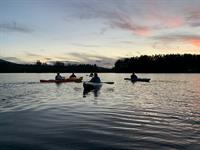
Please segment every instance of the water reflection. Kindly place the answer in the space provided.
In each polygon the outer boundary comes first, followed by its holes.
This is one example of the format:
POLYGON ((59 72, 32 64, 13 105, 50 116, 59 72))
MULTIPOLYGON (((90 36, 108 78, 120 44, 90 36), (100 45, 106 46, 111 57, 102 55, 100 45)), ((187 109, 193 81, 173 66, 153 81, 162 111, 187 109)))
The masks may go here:
MULTIPOLYGON (((51 78, 54 74, 7 74, 2 83, 2 77, 5 74, 0 74, 0 149, 12 150, 15 149, 38 149, 36 150, 53 149, 57 150, 70 149, 76 150, 85 149, 151 149, 181 149, 185 150, 192 149, 199 149, 200 129, 199 131, 200 119, 200 91, 200 74, 195 75, 189 74, 180 76, 180 74, 158 74, 148 75, 154 79, 150 84, 138 82, 134 85, 130 82, 122 80, 127 74, 101 74, 102 79, 108 81, 115 80, 115 85, 103 84, 101 89, 84 90, 82 83, 48 84, 42 84, 38 83, 40 78, 51 78), (84 136, 88 138, 81 138, 84 136)), ((86 74, 80 74, 81 77, 86 74)))
POLYGON ((98 97, 100 93, 100 89, 102 88, 90 89, 88 89, 84 88, 83 93, 83 97, 86 97, 90 92, 94 94, 94 97, 98 97))

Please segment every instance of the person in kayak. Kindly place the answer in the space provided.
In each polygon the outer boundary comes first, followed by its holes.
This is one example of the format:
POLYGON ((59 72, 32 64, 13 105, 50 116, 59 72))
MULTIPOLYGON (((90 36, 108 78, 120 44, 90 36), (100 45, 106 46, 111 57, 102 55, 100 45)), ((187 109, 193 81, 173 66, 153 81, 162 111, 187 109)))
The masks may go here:
POLYGON ((100 78, 99 78, 97 73, 94 73, 94 77, 89 81, 91 82, 98 83, 102 83, 101 82, 100 78))
POLYGON ((136 80, 138 78, 135 74, 134 71, 131 76, 131 80, 136 80))
POLYGON ((72 75, 71 74, 69 78, 76 78, 76 76, 73 72, 72 75))
POLYGON ((93 73, 90 73, 89 77, 93 77, 93 73))
POLYGON ((55 76, 55 80, 63 80, 64 78, 59 74, 61 73, 57 73, 56 78, 55 76))

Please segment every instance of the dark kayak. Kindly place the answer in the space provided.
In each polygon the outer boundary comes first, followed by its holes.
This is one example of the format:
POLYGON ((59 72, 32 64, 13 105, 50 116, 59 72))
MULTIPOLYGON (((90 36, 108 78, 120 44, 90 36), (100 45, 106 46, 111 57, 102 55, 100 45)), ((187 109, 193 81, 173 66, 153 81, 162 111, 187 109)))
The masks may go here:
POLYGON ((85 89, 87 90, 100 89, 102 85, 102 83, 96 83, 87 81, 83 83, 84 90, 85 89))
POLYGON ((83 77, 79 77, 81 78, 71 78, 60 80, 40 80, 41 83, 60 83, 73 82, 82 82, 83 77))
POLYGON ((130 78, 124 78, 124 80, 128 80, 134 82, 149 82, 151 80, 148 78, 138 78, 133 80, 130 78))

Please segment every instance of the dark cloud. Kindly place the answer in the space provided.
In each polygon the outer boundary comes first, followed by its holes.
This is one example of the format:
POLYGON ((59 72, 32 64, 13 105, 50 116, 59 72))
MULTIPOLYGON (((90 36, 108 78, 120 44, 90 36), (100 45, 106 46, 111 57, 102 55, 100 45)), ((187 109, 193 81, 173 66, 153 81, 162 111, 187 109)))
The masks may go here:
POLYGON ((200 27, 200 12, 199 8, 197 9, 195 11, 195 9, 188 12, 187 17, 186 15, 186 19, 189 25, 193 27, 200 27))
POLYGON ((14 32, 25 33, 29 33, 33 32, 33 29, 24 25, 14 22, 5 22, 1 23, 0 21, 0 32, 14 32))
POLYGON ((66 64, 66 65, 71 64, 82 64, 80 62, 70 61, 66 61, 62 60, 64 61, 59 60, 61 61, 58 61, 54 60, 56 61, 52 60, 50 61, 48 61, 47 64, 51 64, 52 65, 56 63, 56 62, 60 62, 66 64))

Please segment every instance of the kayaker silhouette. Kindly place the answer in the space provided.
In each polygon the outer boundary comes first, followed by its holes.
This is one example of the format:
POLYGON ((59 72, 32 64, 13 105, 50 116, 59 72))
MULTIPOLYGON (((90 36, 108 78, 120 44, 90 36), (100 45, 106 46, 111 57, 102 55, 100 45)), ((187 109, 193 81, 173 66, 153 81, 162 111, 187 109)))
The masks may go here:
POLYGON ((89 81, 91 82, 98 83, 102 83, 101 82, 100 78, 99 78, 97 73, 94 73, 94 77, 89 81))
POLYGON ((63 78, 60 74, 59 71, 55 77, 55 80, 63 80, 63 78))
POLYGON ((89 77, 93 77, 93 73, 90 73, 89 77))
POLYGON ((76 78, 76 76, 73 72, 72 75, 71 74, 69 78, 76 78))
POLYGON ((136 80, 138 78, 135 74, 134 71, 131 76, 131 80, 136 80))

